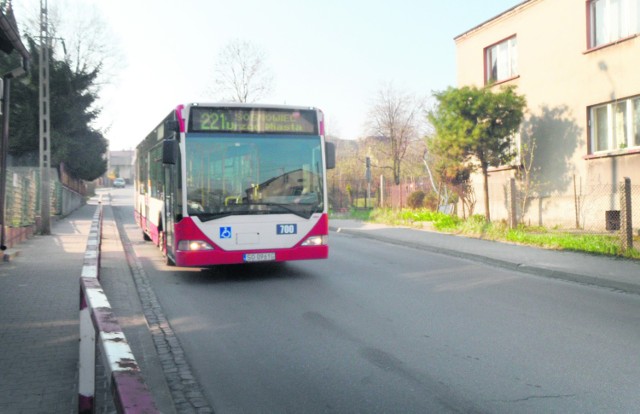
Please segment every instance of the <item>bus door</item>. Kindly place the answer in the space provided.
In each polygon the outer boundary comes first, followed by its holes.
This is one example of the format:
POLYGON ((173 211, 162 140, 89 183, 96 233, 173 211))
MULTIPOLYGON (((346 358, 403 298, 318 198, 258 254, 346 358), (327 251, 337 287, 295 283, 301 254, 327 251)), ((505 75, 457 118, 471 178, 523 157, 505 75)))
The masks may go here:
POLYGON ((175 175, 176 165, 165 165, 164 170, 165 191, 164 194, 164 218, 163 229, 165 233, 166 253, 167 257, 171 256, 172 261, 175 260, 174 251, 175 238, 174 231, 176 208, 176 190, 175 175))

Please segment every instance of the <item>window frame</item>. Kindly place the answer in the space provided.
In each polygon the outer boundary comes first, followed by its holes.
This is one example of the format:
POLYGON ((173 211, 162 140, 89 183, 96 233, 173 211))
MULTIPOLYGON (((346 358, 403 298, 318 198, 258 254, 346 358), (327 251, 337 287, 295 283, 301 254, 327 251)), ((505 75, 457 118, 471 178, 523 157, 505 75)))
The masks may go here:
POLYGON ((485 85, 500 83, 519 77, 518 66, 518 46, 517 35, 514 34, 484 48, 483 52, 484 66, 484 79, 485 85), (495 79, 492 78, 493 70, 493 63, 494 49, 499 53, 495 53, 496 59, 496 72, 498 72, 501 65, 506 63, 508 74, 502 78, 496 73, 495 79), (506 44, 506 59, 502 58, 501 54, 505 52, 500 52, 500 46, 506 44))
POLYGON ((640 150, 640 95, 636 95, 630 97, 616 100, 594 105, 588 108, 589 146, 589 154, 593 155, 632 150, 640 150), (624 124, 621 130, 619 127, 621 119, 624 124), (606 137, 601 136, 603 131, 606 131, 606 137), (622 112, 618 110, 624 105, 624 109, 622 112), (603 109, 607 109, 603 119, 603 109), (606 125, 602 125, 602 120, 606 120, 606 125))
POLYGON ((587 0, 587 26, 588 30, 587 35, 588 49, 598 49, 640 35, 640 0, 587 0), (598 23, 597 19, 600 14, 595 10, 599 3, 602 7, 602 18, 603 22, 598 23), (598 31, 600 27, 604 27, 603 39, 599 40, 598 31), (626 17, 631 19, 625 22, 621 21, 626 17), (611 10, 616 6, 618 10, 611 10), (635 13, 631 12, 635 6, 635 13), (627 26, 626 31, 623 26, 627 26))

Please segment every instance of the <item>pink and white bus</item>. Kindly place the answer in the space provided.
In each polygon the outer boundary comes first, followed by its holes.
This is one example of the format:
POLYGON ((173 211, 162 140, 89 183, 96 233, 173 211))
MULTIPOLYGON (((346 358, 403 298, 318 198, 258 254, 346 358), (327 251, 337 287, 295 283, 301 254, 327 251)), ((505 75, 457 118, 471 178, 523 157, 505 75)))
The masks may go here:
POLYGON ((326 169, 335 167, 335 152, 333 144, 325 142, 323 113, 314 107, 191 103, 178 106, 138 145, 136 153, 135 216, 146 240, 151 240, 161 248, 169 264, 192 267, 198 267, 249 262, 324 259, 328 257, 328 204, 326 182, 326 169))

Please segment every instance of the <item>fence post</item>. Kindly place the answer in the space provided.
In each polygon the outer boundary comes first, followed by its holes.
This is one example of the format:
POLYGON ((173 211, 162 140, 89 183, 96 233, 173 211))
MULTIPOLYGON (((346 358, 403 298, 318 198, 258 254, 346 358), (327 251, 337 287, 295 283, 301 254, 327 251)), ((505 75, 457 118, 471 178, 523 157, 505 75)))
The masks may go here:
POLYGON ((620 220, 621 218, 620 227, 620 239, 622 252, 633 248, 632 212, 631 197, 631 181, 629 177, 625 177, 623 183, 621 183, 620 202, 620 220))
POLYGON ((384 208, 384 195, 385 187, 384 176, 382 175, 380 175, 380 208, 384 208))
POLYGON ((515 178, 510 178, 510 188, 509 192, 510 196, 510 228, 514 230, 517 226, 518 221, 517 220, 516 186, 515 178))

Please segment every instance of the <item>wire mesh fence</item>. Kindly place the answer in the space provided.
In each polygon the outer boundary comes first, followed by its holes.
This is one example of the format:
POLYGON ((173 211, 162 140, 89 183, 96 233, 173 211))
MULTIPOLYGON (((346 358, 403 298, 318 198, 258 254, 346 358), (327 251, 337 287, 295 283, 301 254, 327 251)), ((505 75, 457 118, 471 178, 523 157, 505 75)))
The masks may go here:
MULTIPOLYGON (((574 179, 571 187, 564 192, 544 194, 528 191, 521 183, 514 179, 489 182, 489 205, 492 221, 503 221, 513 226, 522 224, 532 227, 536 226, 569 233, 621 236, 623 232, 636 238, 640 237, 640 183, 629 182, 625 191, 624 180, 614 185, 605 183, 585 183, 579 179, 574 179)), ((397 209, 423 207, 466 217, 476 214, 484 214, 484 200, 481 183, 475 188, 468 186, 463 198, 459 189, 436 188, 428 177, 418 177, 404 180, 398 185, 377 178, 370 183, 365 180, 329 180, 329 204, 334 212, 344 212, 354 208, 381 207, 397 209), (411 194, 418 192, 424 193, 420 206, 416 206, 411 194)), ((640 241, 636 241, 636 249, 640 241)))
POLYGON ((328 184, 329 200, 331 208, 335 211, 347 211, 352 208, 369 208, 382 207, 398 209, 409 207, 409 198, 415 191, 423 191, 427 196, 425 207, 432 207, 437 208, 437 202, 434 206, 434 197, 431 185, 426 177, 404 179, 400 185, 378 178, 368 183, 365 179, 359 180, 330 180, 328 184))
MULTIPOLYGON (((40 170, 36 167, 8 167, 6 177, 6 185, 4 223, 6 228, 24 228, 35 225, 40 213, 40 170)), ((87 192, 87 187, 83 181, 69 177, 64 170, 60 172, 53 167, 50 172, 50 186, 49 191, 50 213, 57 216, 68 214, 76 207, 78 202, 87 192)))
POLYGON ((557 192, 545 194, 535 193, 527 194, 514 178, 513 182, 495 183, 490 184, 490 209, 492 218, 506 220, 511 223, 546 227, 552 229, 579 232, 585 234, 613 234, 620 230, 623 222, 622 211, 625 211, 627 202, 630 213, 629 221, 636 234, 640 225, 640 184, 632 184, 629 180, 629 188, 625 190, 625 180, 614 185, 606 183, 582 183, 578 180, 574 180, 574 186, 566 193, 557 192))
POLYGON ((407 178, 397 185, 390 181, 377 178, 368 183, 365 179, 357 180, 329 180, 328 187, 330 207, 335 211, 347 211, 352 208, 368 208, 381 207, 397 209, 412 207, 410 198, 413 193, 420 191, 426 194, 423 203, 425 208, 437 209, 439 204, 446 203, 450 196, 454 198, 454 193, 442 188, 438 197, 428 177, 416 177, 414 178, 407 178))
MULTIPOLYGON (((621 185, 597 184, 593 184, 585 187, 584 191, 578 194, 575 201, 576 209, 576 219, 577 227, 583 230, 591 232, 608 232, 620 230, 621 225, 624 200, 624 191, 621 185)), ((640 226, 640 184, 631 184, 630 192, 632 211, 632 225, 636 227, 640 226)))
MULTIPOLYGON (((6 181, 5 221, 7 226, 12 227, 23 227, 35 224, 37 215, 39 215, 40 195, 39 189, 40 185, 40 176, 38 168, 26 167, 13 167, 8 169, 6 181)), ((58 215, 62 214, 62 193, 63 189, 60 181, 53 179, 50 183, 50 194, 51 206, 50 210, 52 215, 58 215)), ((54 169, 51 176, 57 176, 54 169)))

